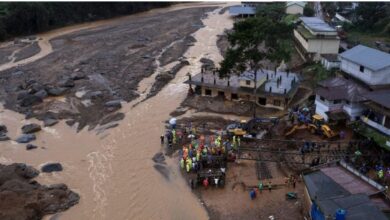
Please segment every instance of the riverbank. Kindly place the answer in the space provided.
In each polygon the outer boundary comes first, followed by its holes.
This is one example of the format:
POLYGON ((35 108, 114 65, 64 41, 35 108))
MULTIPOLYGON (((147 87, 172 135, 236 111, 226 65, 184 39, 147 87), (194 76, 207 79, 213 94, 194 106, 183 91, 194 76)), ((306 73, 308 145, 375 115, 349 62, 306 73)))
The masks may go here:
MULTIPOLYGON (((130 36, 138 41, 138 34, 130 35, 128 31, 143 32, 139 29, 132 29, 130 24, 125 21, 112 24, 111 29, 102 27, 86 30, 79 34, 75 33, 52 40, 54 51, 43 58, 19 68, 24 70, 22 74, 53 79, 57 76, 56 70, 68 70, 73 73, 75 65, 108 78, 108 85, 121 87, 125 97, 135 92, 137 98, 129 103, 122 103, 122 108, 116 111, 125 114, 123 120, 110 130, 99 129, 104 126, 98 126, 93 130, 82 129, 77 133, 77 122, 71 128, 62 120, 54 126, 45 128, 37 133, 37 140, 31 142, 40 148, 27 152, 23 146, 12 141, 0 142, 1 163, 24 162, 36 167, 49 161, 60 162, 63 166, 63 171, 52 174, 40 174, 36 180, 44 184, 65 183, 80 196, 80 204, 55 216, 61 219, 162 219, 208 219, 207 213, 181 176, 175 160, 167 157, 165 166, 169 174, 169 179, 164 178, 154 167, 152 156, 163 150, 160 145, 159 136, 164 132, 164 122, 186 97, 188 87, 182 83, 187 79, 187 73, 194 74, 200 72, 201 63, 200 59, 205 57, 218 63, 222 58, 216 45, 217 36, 233 26, 227 14, 219 14, 219 9, 207 13, 208 17, 202 17, 214 6, 207 4, 194 5, 193 8, 182 10, 155 10, 135 16, 134 25, 142 18, 145 22, 141 29, 147 30, 153 28, 164 34, 161 38, 176 40, 177 28, 190 29, 186 33, 193 36, 195 40, 185 53, 179 55, 186 58, 189 64, 182 67, 174 76, 171 81, 156 94, 141 102, 147 95, 155 81, 155 76, 174 64, 168 64, 150 72, 145 71, 146 63, 155 63, 153 58, 138 58, 138 54, 151 54, 155 57, 161 53, 161 49, 170 44, 152 40, 151 45, 160 44, 159 49, 151 50, 146 47, 135 48, 127 57, 121 44, 130 36), (95 42, 87 38, 91 35, 102 36, 102 42, 95 42), (192 27, 196 16, 204 18, 198 27, 192 27), (163 23, 177 25, 171 29, 162 29, 163 23), (179 15, 183 16, 183 23, 185 27, 178 25, 177 19, 179 15), (83 54, 91 58, 85 62, 76 54, 83 54), (95 44, 102 46, 100 53, 94 53, 95 44), (130 68, 129 62, 135 63, 140 69, 130 68), (131 81, 139 79, 135 76, 142 73, 144 73, 138 83, 131 81), (118 61, 114 52, 123 53, 118 61), (108 71, 99 71, 93 68, 100 68, 108 71), (123 64, 122 73, 118 68, 123 64), (112 31, 112 35, 103 34, 112 31), (111 47, 118 50, 111 52, 111 47), (69 49, 65 45, 72 45, 69 49), (76 49, 79 45, 83 49, 76 49), (59 55, 66 57, 60 59, 59 55), (108 61, 115 62, 110 65, 108 61)), ((8 136, 14 140, 20 133, 20 129, 23 124, 34 122, 39 124, 43 123, 33 118, 25 120, 25 116, 4 108, 0 114, 2 123, 6 124, 9 129, 8 136)), ((65 97, 50 98, 58 109, 70 100, 65 93, 65 97)), ((76 82, 69 92, 77 98, 75 89, 90 85, 76 82)), ((1 74, 4 80, 11 80, 13 70, 7 70, 1 74)), ((105 87, 107 81, 95 76, 93 82, 101 82, 105 87)), ((86 117, 95 113, 94 111, 85 111, 86 117)), ((2 98, 7 98, 7 94, 4 90, 2 98)))

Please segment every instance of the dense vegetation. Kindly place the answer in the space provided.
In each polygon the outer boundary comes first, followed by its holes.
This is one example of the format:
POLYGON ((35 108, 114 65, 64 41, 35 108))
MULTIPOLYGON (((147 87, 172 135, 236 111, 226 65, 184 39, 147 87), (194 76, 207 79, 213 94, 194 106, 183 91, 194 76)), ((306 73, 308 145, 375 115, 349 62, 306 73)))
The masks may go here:
POLYGON ((331 18, 335 16, 336 12, 348 15, 346 16, 352 21, 352 25, 348 25, 345 27, 349 30, 371 33, 381 34, 389 36, 390 34, 390 3, 386 2, 359 2, 355 10, 346 10, 352 8, 352 2, 323 2, 322 5, 323 9, 327 16, 331 18))
POLYGON ((0 2, 0 41, 15 36, 32 34, 67 25, 81 22, 90 21, 118 16, 131 14, 148 10, 153 8, 169 6, 170 2, 0 2))

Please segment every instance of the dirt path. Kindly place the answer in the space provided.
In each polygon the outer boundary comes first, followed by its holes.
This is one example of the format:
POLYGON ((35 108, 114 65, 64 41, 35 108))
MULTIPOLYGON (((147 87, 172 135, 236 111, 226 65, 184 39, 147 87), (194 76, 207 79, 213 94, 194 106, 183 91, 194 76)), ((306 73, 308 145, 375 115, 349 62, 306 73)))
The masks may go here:
MULTIPOLYGON (((224 29, 232 27, 232 21, 228 17, 227 13, 220 15, 217 9, 209 14, 208 18, 203 20, 205 27, 200 29, 193 35, 197 42, 184 54, 190 63, 179 71, 174 79, 155 96, 133 107, 141 98, 125 105, 122 110, 126 115, 125 119, 117 127, 96 135, 95 131, 89 132, 84 129, 79 133, 67 126, 62 122, 52 128, 46 128, 38 134, 37 140, 33 143, 44 148, 40 148, 34 151, 26 151, 24 145, 13 143, 0 143, 0 162, 6 163, 15 162, 25 162, 37 167, 41 164, 48 161, 57 161, 63 164, 64 168, 63 172, 52 174, 41 174, 38 179, 41 183, 48 184, 64 182, 73 190, 79 193, 81 197, 80 204, 63 213, 58 215, 60 219, 186 219, 207 219, 207 213, 197 199, 191 192, 183 178, 181 177, 175 160, 167 159, 167 167, 170 179, 166 179, 153 168, 154 163, 151 159, 154 154, 162 150, 159 141, 159 137, 164 130, 164 121, 169 118, 169 113, 176 109, 184 99, 188 88, 182 82, 187 79, 186 73, 194 74, 199 72, 201 64, 199 60, 203 57, 209 58, 217 64, 222 58, 216 45, 217 35, 222 33, 224 29)), ((18 136, 22 124, 27 123, 20 114, 7 110, 2 110, 0 117, 0 122, 9 125, 9 135, 12 139, 18 136)), ((139 84, 139 92, 145 92, 154 80, 153 75, 145 79, 139 84)), ((152 15, 158 12, 147 12, 152 15)))

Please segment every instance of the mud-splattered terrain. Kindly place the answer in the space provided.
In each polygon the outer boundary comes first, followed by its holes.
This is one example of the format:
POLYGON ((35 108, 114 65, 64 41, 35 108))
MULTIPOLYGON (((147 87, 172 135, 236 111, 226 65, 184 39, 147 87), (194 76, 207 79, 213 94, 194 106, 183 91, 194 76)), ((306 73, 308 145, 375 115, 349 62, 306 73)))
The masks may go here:
MULTIPOLYGON (((160 71, 168 73, 164 76, 158 77, 155 85, 150 95, 155 95, 174 75, 182 66, 188 64, 182 54, 196 41, 190 35, 203 26, 201 20, 212 7, 205 7, 201 8, 191 8, 173 11, 141 14, 118 19, 72 33, 56 37, 49 41, 53 51, 44 57, 32 63, 6 70, 0 73, 0 100, 5 101, 5 107, 24 114, 28 117, 37 117, 41 119, 52 117, 63 119, 69 119, 69 124, 78 123, 78 130, 88 125, 92 128, 100 124, 120 108, 122 100, 128 102, 135 99, 140 95, 137 89, 139 82, 144 78, 151 75, 160 68, 172 62, 177 62, 173 71, 169 73, 169 69, 160 71)), ((33 55, 40 51, 37 42, 27 46, 10 45, 0 48, 0 53, 5 55, 0 64, 8 61, 15 62, 33 55)))

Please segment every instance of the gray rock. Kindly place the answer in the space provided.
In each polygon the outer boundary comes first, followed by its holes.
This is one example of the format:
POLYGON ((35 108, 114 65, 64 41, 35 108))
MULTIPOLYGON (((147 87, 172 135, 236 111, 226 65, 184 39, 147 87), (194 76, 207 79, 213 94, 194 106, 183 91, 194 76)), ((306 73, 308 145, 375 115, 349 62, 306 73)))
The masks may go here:
POLYGON ((36 138, 35 134, 24 134, 22 135, 16 139, 16 142, 21 143, 27 143, 36 139, 36 138))
POLYGON ((41 130, 41 126, 37 124, 33 123, 31 124, 29 124, 25 125, 21 128, 23 133, 26 134, 28 134, 37 132, 41 130))
POLYGON ((164 154, 162 152, 158 152, 160 153, 156 153, 153 157, 152 159, 155 163, 159 163, 164 164, 166 163, 165 160, 164 154))
POLYGON ((76 72, 71 74, 71 79, 76 80, 74 81, 84 79, 86 78, 85 74, 81 73, 78 73, 76 72))
POLYGON ((49 87, 51 88, 47 88, 46 90, 49 95, 54 96, 60 96, 64 94, 68 89, 63 87, 59 88, 60 87, 49 87))
POLYGON ((75 84, 73 80, 74 79, 69 78, 66 78, 62 79, 56 84, 61 87, 66 87, 70 88, 75 86, 75 84))
POLYGON ((33 95, 28 94, 28 95, 25 96, 21 99, 20 104, 23 107, 27 107, 35 105, 41 103, 43 101, 40 97, 33 95))
POLYGON ((17 71, 10 74, 13 76, 19 76, 24 74, 24 72, 22 71, 17 71))
POLYGON ((116 107, 120 108, 122 107, 121 102, 121 100, 113 100, 106 102, 104 105, 107 107, 116 107))
POLYGON ((26 146, 26 150, 30 150, 38 148, 36 145, 31 144, 27 144, 26 146))
POLYGON ((103 92, 99 91, 95 91, 93 92, 89 92, 87 96, 92 99, 94 99, 98 98, 103 97, 103 92))
POLYGON ((6 141, 11 139, 4 133, 0 133, 0 141, 6 141))
POLYGON ((44 165, 43 165, 41 169, 42 172, 47 172, 45 173, 52 172, 58 172, 63 170, 63 168, 61 164, 59 163, 48 163, 44 165))
POLYGON ((44 127, 47 127, 52 126, 58 123, 59 121, 57 119, 51 118, 45 118, 44 121, 44 127))
POLYGON ((0 133, 7 133, 8 131, 6 126, 1 124, 0 125, 0 133))
POLYGON ((25 98, 25 97, 29 95, 29 92, 26 90, 22 90, 18 92, 17 96, 17 100, 21 100, 25 98))
POLYGON ((47 94, 46 90, 42 89, 38 91, 34 94, 34 95, 42 99, 46 98, 48 96, 48 92, 47 94))

